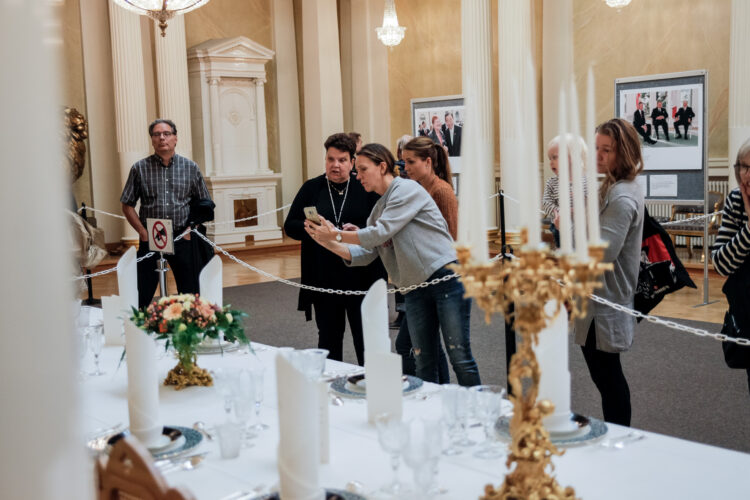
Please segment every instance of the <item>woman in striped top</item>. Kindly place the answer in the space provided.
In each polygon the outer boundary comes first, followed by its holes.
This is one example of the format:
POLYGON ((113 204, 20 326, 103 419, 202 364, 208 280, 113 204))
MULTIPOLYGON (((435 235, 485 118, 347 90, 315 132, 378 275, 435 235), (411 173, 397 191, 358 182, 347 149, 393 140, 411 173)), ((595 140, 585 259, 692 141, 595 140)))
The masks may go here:
MULTIPOLYGON (((747 217, 750 212, 750 138, 739 148, 734 167, 734 171, 738 186, 730 192, 725 201, 721 223, 712 253, 713 264, 718 273, 729 277, 722 290, 727 296, 730 306, 730 311, 741 330, 748 324, 748 314, 743 299, 748 296, 747 290, 748 276, 750 276, 750 224, 747 217)), ((747 368, 748 385, 750 389, 750 368, 747 368)))

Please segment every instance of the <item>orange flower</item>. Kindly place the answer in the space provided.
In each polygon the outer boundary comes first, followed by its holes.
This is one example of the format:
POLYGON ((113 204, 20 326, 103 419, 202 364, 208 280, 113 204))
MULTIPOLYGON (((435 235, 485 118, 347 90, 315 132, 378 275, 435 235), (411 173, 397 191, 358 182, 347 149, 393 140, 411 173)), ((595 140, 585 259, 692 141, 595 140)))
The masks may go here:
POLYGON ((170 320, 178 318, 182 315, 183 309, 182 305, 179 303, 172 303, 163 313, 163 318, 166 320, 170 320))

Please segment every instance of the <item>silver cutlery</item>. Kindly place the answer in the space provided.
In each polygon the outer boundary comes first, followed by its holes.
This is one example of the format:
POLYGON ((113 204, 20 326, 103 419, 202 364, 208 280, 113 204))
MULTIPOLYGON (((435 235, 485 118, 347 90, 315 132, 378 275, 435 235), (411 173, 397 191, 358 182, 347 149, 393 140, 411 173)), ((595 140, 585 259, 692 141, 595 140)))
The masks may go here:
POLYGON ((236 491, 226 496, 221 498, 220 500, 248 500, 262 494, 266 491, 266 486, 262 484, 257 486, 251 491, 236 491))
POLYGON ((121 422, 116 425, 105 429, 99 429, 90 434, 86 442, 86 446, 90 449, 96 452, 104 451, 110 438, 115 435, 121 432, 125 427, 121 422))
POLYGON ((332 406, 343 406, 344 402, 342 398, 335 394, 331 393, 329 393, 330 398, 332 406))
POLYGON ((606 439, 600 443, 600 446, 605 448, 612 449, 623 449, 627 445, 634 442, 644 439, 646 437, 644 433, 636 430, 628 433, 617 438, 610 438, 606 439))
POLYGON ((155 465, 163 475, 165 474, 180 470, 192 470, 199 466, 206 456, 207 452, 197 454, 186 457, 181 457, 174 460, 164 460, 156 461, 155 465))
POLYGON ((204 435, 207 439, 211 441, 213 440, 213 436, 208 430, 204 422, 200 421, 196 421, 193 425, 192 428, 197 431, 204 435))

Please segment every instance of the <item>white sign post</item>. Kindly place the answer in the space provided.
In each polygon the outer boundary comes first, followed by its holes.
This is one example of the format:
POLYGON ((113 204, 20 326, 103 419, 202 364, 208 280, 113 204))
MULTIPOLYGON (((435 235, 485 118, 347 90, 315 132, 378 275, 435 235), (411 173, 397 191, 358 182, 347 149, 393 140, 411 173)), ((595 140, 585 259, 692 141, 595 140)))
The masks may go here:
POLYGON ((166 271, 168 271, 164 254, 174 254, 174 245, 172 221, 169 219, 155 219, 147 218, 147 229, 149 236, 149 250, 153 252, 159 252, 160 256, 156 270, 159 275, 160 297, 168 296, 166 280, 166 271))

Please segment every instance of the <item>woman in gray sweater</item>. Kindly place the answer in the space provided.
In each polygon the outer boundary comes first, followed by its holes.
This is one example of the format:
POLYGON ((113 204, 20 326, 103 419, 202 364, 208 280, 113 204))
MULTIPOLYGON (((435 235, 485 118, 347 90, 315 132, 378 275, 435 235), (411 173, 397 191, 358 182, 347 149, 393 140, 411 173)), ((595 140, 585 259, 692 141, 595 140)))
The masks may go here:
MULTIPOLYGON (((396 176, 393 156, 388 149, 378 143, 363 146, 356 159, 357 178, 366 190, 381 195, 370 215, 365 228, 341 231, 324 219, 321 225, 305 222, 305 228, 313 239, 354 266, 367 265, 379 256, 386 268, 392 282, 399 287, 406 287, 453 274, 445 266, 456 261, 456 255, 446 221, 432 198, 417 182, 396 176)), ((440 330, 459 384, 469 386, 481 384, 478 369, 471 351, 469 326, 471 301, 463 298, 465 288, 457 277, 432 285, 405 293, 406 312, 415 355, 417 376, 435 383, 440 330)))
MULTIPOLYGON (((604 286, 594 293, 612 302, 632 309, 638 278, 644 214, 644 195, 634 178, 643 170, 643 161, 637 132, 629 122, 616 118, 597 126, 596 147, 598 173, 606 175, 599 191, 601 235, 607 246, 603 260, 613 264, 614 268, 603 275, 604 286)), ((601 395, 604 420, 629 427, 631 418, 630 391, 620 363, 620 353, 629 349, 632 343, 636 321, 633 316, 605 305, 589 301, 587 317, 575 322, 576 342, 581 346, 590 374, 601 395)))

